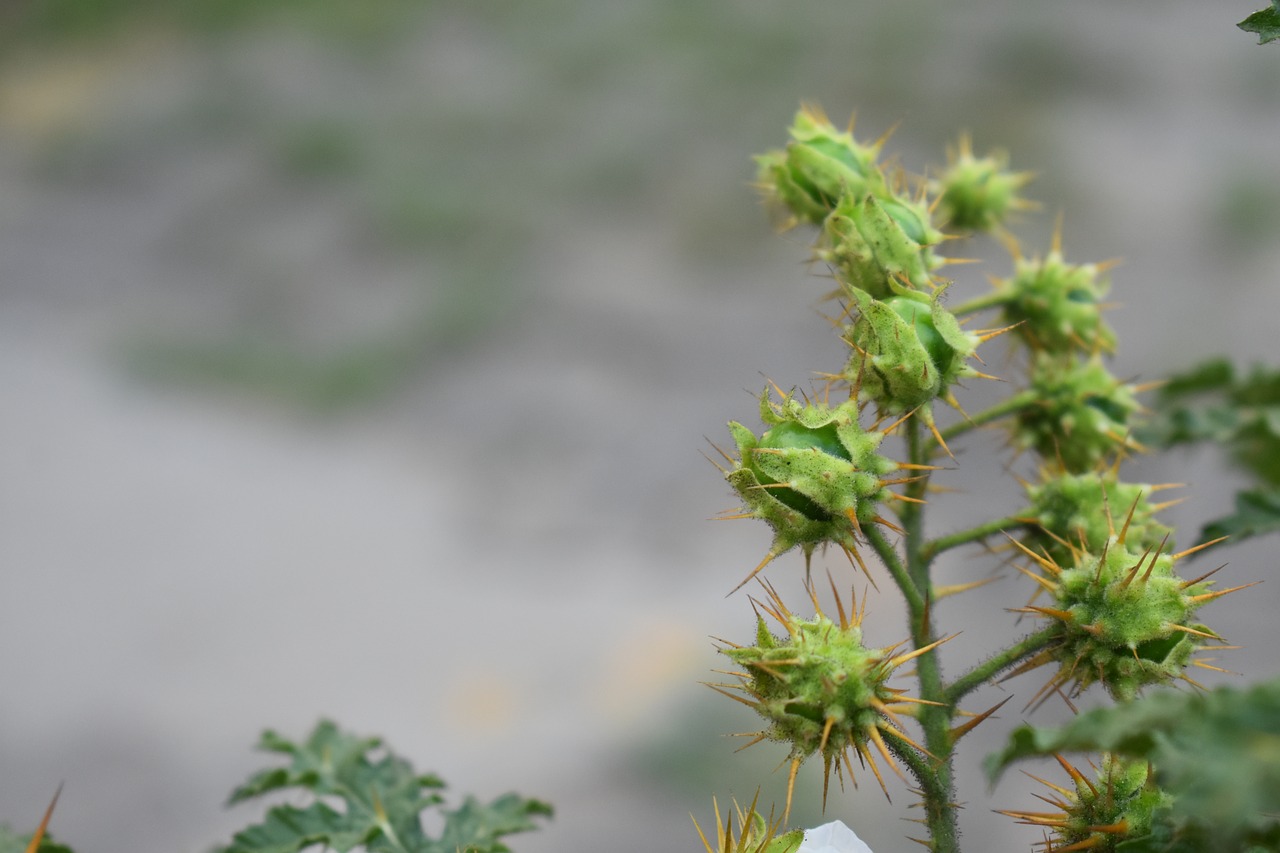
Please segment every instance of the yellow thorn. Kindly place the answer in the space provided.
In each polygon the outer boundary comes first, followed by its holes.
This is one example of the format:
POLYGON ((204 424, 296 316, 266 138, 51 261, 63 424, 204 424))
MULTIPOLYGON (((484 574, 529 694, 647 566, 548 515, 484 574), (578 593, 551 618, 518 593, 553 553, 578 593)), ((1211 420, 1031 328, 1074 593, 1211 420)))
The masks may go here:
POLYGON ((727 597, 740 589, 747 583, 754 578, 771 562, 779 555, 771 550, 754 570, 729 593, 727 597))
POLYGON ((1254 582, 1231 588, 1207 593, 1190 597, 1189 600, 1198 603, 1212 600, 1224 596, 1233 592, 1259 584, 1261 581, 1254 582))
POLYGON ((47 808, 41 821, 33 835, 26 849, 25 853, 36 853, 41 844, 62 789, 62 783, 60 783, 57 788, 50 803, 47 808))

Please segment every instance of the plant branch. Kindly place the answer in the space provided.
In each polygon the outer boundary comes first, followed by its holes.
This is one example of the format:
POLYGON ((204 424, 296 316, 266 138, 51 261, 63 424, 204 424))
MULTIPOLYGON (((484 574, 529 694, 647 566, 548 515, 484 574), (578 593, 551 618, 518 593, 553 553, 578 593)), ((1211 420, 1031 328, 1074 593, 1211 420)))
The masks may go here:
POLYGON ((944 694, 946 703, 954 706, 964 697, 1003 671, 1047 647, 1060 633, 1061 628, 1055 625, 1044 628, 1026 637, 1022 640, 985 660, 957 679, 945 689, 944 694))

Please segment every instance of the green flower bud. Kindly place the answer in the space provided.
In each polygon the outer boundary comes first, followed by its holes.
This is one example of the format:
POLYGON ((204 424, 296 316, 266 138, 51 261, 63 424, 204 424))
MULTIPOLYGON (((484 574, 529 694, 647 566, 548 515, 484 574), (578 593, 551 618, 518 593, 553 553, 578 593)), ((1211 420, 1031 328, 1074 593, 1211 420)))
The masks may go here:
POLYGON ((1068 472, 1081 473, 1095 468, 1105 459, 1122 451, 1143 449, 1128 436, 1142 408, 1136 399, 1137 388, 1117 380, 1096 356, 1085 362, 1068 362, 1044 356, 1033 358, 1030 384, 1038 403, 1021 410, 1014 421, 1014 439, 1019 446, 1033 449, 1046 459, 1059 461, 1068 472))
POLYGON ((1115 351, 1115 333, 1101 320, 1102 300, 1109 288, 1109 282, 1102 275, 1106 265, 1090 264, 1078 265, 1065 263, 1056 239, 1054 249, 1044 259, 1015 257, 1015 271, 1011 278, 997 282, 997 292, 1004 296, 1002 319, 1008 324, 1019 324, 1016 331, 1034 349, 1058 353, 1081 351, 1088 353, 1115 351))
POLYGON ((1041 556, 1034 556, 1042 574, 1032 575, 1053 597, 1052 607, 1029 606, 1023 610, 1059 621, 1061 629, 1059 640, 1029 664, 1057 662, 1060 670, 1041 693, 1073 683, 1075 693, 1099 682, 1118 700, 1131 701, 1144 686, 1167 684, 1176 679, 1190 680, 1183 671, 1205 638, 1217 639, 1205 626, 1192 622, 1192 616, 1204 603, 1234 590, 1208 592, 1208 583, 1182 581, 1173 568, 1184 554, 1163 553, 1158 547, 1139 551, 1114 535, 1100 554, 1084 554, 1068 568, 1041 556))
POLYGON ((736 422, 728 424, 740 454, 725 477, 745 504, 744 514, 765 520, 774 530, 774 541, 764 563, 799 545, 808 557, 818 544, 833 543, 854 554, 861 525, 880 522, 878 504, 891 497, 883 478, 899 466, 876 452, 885 434, 864 431, 859 424, 858 402, 851 400, 833 408, 817 403, 803 404, 789 396, 777 404, 771 403, 767 392, 761 396, 760 419, 770 427, 759 438, 750 429, 736 422))
POLYGON ((899 289, 899 294, 881 302, 858 289, 850 292, 859 310, 859 318, 845 331, 845 340, 855 349, 844 375, 859 391, 860 395, 875 402, 881 413, 900 414, 920 409, 927 421, 932 422, 930 402, 947 393, 950 385, 960 377, 980 375, 966 364, 980 341, 978 336, 964 331, 954 316, 940 305, 941 290, 933 295, 899 289))
POLYGON ((767 821, 756 809, 755 800, 746 810, 734 804, 738 826, 738 836, 734 838, 733 815, 723 819, 717 804, 713 801, 715 812, 716 828, 713 837, 714 847, 695 820, 695 827, 707 853, 796 853, 803 840, 803 830, 795 830, 779 834, 782 820, 767 821))
POLYGON ((1124 841, 1149 835, 1157 810, 1172 804, 1172 797, 1154 785, 1146 762, 1127 760, 1108 754, 1104 756, 1094 782, 1059 755, 1058 761, 1071 777, 1075 790, 1044 783, 1057 795, 1039 797, 1061 810, 1057 813, 1005 811, 1001 813, 1018 819, 1018 823, 1048 828, 1053 834, 1053 841, 1045 846, 1046 851, 1085 850, 1114 853, 1124 841))
POLYGON ((1031 503, 1025 518, 1038 526, 1022 539, 1023 544, 1036 553, 1047 556, 1060 565, 1071 565, 1081 552, 1100 553, 1120 530, 1126 530, 1126 542, 1134 549, 1142 550, 1166 543, 1170 548, 1172 529, 1154 519, 1157 508, 1148 500, 1156 485, 1121 483, 1113 470, 1075 475, 1059 471, 1056 475, 1045 475, 1040 484, 1028 486, 1027 490, 1031 503))
POLYGON ((757 157, 759 183, 767 201, 778 203, 789 211, 794 222, 821 223, 845 194, 860 198, 868 194, 886 197, 890 195, 885 177, 877 164, 881 143, 866 146, 857 142, 850 131, 839 132, 817 108, 807 107, 800 110, 790 130, 791 141, 784 150, 776 150, 757 157))
POLYGON ((886 682, 896 668, 931 647, 901 655, 893 654, 903 643, 885 649, 865 646, 856 604, 848 612, 837 598, 838 621, 824 615, 810 587, 816 614, 813 619, 799 619, 788 610, 771 587, 766 587, 771 600, 754 604, 774 618, 786 630, 787 637, 774 637, 762 617, 757 619, 756 644, 749 646, 730 645, 719 650, 742 668, 739 684, 717 686, 719 690, 750 705, 767 723, 758 740, 767 739, 790 744, 792 769, 788 793, 788 812, 796 770, 810 755, 821 754, 825 774, 844 766, 856 784, 850 756, 855 756, 863 766, 870 766, 883 787, 883 780, 874 755, 878 754, 896 768, 886 737, 897 751, 909 746, 920 749, 899 727, 897 715, 912 711, 900 691, 889 687, 886 682), (746 699, 726 691, 725 687, 746 694, 746 699))
POLYGON ((974 157, 969 136, 962 136, 957 151, 948 152, 948 166, 939 179, 931 183, 933 192, 938 195, 942 221, 953 228, 970 232, 989 232, 1002 225, 1011 211, 1033 207, 1019 196, 1018 191, 1033 178, 1029 172, 1014 173, 1007 170, 1009 155, 999 150, 979 159, 974 157))
POLYGON ((941 241, 944 236, 930 226, 927 211, 895 198, 880 200, 871 195, 859 197, 845 195, 826 219, 817 256, 832 267, 842 285, 864 291, 877 299, 891 298, 894 292, 891 282, 906 283, 921 291, 931 284, 930 271, 943 263, 934 256, 929 247, 941 241))

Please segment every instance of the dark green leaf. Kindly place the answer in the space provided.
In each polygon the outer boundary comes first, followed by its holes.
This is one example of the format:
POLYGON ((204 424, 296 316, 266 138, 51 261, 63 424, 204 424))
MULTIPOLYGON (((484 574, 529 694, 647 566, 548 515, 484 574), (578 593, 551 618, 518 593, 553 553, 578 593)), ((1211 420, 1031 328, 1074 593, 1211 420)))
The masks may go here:
POLYGON ((1237 25, 1240 29, 1258 34, 1260 45, 1280 38, 1280 0, 1272 0, 1272 8, 1261 10, 1252 14, 1237 25))
POLYGON ((1235 496, 1235 513, 1209 522, 1201 532, 1201 541, 1210 541, 1227 535, 1233 543, 1255 535, 1280 531, 1280 487, 1241 492, 1235 496))
POLYGON ((1071 751, 1106 751, 1151 761, 1158 785, 1174 797, 1170 839, 1211 831, 1215 845, 1203 849, 1233 850, 1280 833, 1276 818, 1280 815, 1280 684, 1279 680, 1258 685, 1246 691, 1222 688, 1199 695, 1165 691, 1123 705, 1086 712, 1060 729, 1038 729, 1024 725, 1013 732, 1003 752, 987 757, 987 772, 993 782, 1014 760, 1071 751))
POLYGON ((304 743, 295 743, 270 730, 261 737, 260 749, 289 757, 289 766, 261 770, 231 794, 232 804, 284 789, 300 789, 312 795, 306 806, 284 805, 271 808, 263 821, 240 832, 220 853, 293 853, 315 845, 343 853, 359 846, 373 853, 455 853, 460 850, 495 853, 508 850, 497 841, 502 836, 535 828, 534 817, 550 816, 549 806, 510 794, 486 806, 469 799, 457 812, 446 812, 442 840, 432 840, 423 833, 420 817, 424 810, 441 806, 443 782, 434 775, 418 775, 406 761, 385 751, 379 738, 360 738, 341 732, 332 722, 321 721, 304 743))

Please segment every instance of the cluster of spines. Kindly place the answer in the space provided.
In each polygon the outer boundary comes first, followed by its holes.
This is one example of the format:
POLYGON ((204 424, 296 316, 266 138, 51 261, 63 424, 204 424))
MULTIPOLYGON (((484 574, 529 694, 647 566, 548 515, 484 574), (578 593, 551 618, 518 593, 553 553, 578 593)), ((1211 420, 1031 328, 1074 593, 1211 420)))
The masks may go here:
POLYGON ((904 731, 901 715, 911 715, 920 701, 887 684, 894 670, 940 644, 944 639, 911 652, 896 654, 905 642, 884 648, 871 648, 863 644, 861 625, 863 615, 853 600, 848 611, 832 585, 838 617, 834 620, 824 613, 812 585, 807 586, 816 615, 811 619, 798 618, 788 609, 772 587, 765 585, 769 601, 753 601, 758 610, 756 644, 747 646, 725 642, 720 651, 743 669, 724 673, 738 679, 736 683, 710 685, 715 689, 753 708, 766 722, 766 729, 744 735, 752 738, 748 746, 766 740, 783 742, 791 746, 786 815, 789 811, 796 775, 803 761, 820 754, 824 771, 824 805, 832 773, 843 784, 845 772, 856 787, 853 758, 873 773, 887 797, 888 791, 876 757, 882 758, 895 773, 901 774, 893 753, 908 749, 927 756, 927 752, 904 731), (772 617, 786 632, 784 639, 773 636, 759 611, 772 617))
POLYGON ((707 853, 792 853, 803 843, 803 831, 781 832, 783 822, 781 818, 765 818, 757 809, 759 790, 756 796, 745 810, 735 802, 731 813, 723 819, 717 802, 712 800, 716 825, 713 837, 709 840, 695 819, 694 825, 707 853), (738 829, 735 837, 733 817, 736 813, 738 829))
POLYGON ((1042 853, 1075 853, 1080 850, 1095 853, 1114 853, 1124 841, 1149 834, 1157 808, 1169 804, 1170 798, 1154 785, 1149 765, 1140 761, 1128 761, 1109 754, 1104 756, 1093 780, 1060 755, 1055 757, 1074 785, 1070 788, 1054 784, 1042 778, 1027 774, 1054 793, 1034 795, 1055 809, 1051 812, 1007 810, 999 812, 1024 824, 1043 828, 1046 833, 1040 845, 1042 853))

